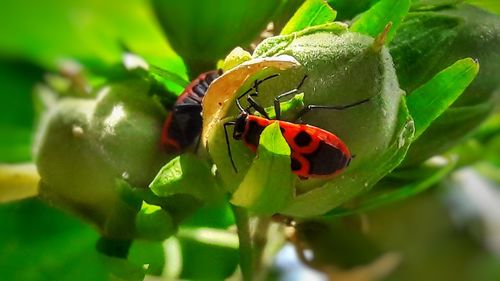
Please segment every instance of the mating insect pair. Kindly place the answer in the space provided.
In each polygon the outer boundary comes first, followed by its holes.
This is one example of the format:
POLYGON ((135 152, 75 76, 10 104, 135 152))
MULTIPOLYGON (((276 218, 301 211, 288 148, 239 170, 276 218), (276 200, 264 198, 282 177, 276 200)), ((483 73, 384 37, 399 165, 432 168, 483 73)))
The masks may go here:
MULTIPOLYGON (((277 122, 284 138, 291 150, 291 171, 302 178, 317 177, 330 177, 336 175, 349 165, 352 158, 350 151, 343 141, 334 134, 321 128, 305 124, 298 124, 280 120, 281 112, 280 104, 282 99, 298 93, 300 88, 308 76, 304 76, 298 86, 294 89, 279 95, 274 100, 274 108, 276 119, 270 119, 263 107, 254 99, 258 94, 258 87, 262 83, 279 75, 275 74, 261 80, 256 80, 253 86, 236 99, 236 104, 241 114, 233 121, 224 123, 225 136, 229 157, 236 173, 237 171, 231 152, 227 126, 234 126, 232 137, 236 140, 242 140, 245 145, 255 152, 259 144, 260 135, 267 126, 277 122), (240 100, 245 96, 249 105, 247 108, 242 107, 240 100), (264 117, 256 116, 248 111, 253 109, 264 117)), ((308 105, 299 112, 295 119, 299 119, 310 111, 319 109, 342 110, 366 103, 370 99, 364 99, 355 103, 344 105, 308 105)))

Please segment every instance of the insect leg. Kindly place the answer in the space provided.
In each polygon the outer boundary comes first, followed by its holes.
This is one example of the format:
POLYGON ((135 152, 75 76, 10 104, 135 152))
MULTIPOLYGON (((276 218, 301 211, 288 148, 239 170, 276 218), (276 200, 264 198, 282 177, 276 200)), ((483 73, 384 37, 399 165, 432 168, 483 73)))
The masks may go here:
POLYGON ((339 110, 342 110, 350 108, 367 102, 371 99, 369 98, 350 104, 344 105, 309 105, 307 106, 298 113, 296 119, 300 118, 307 113, 312 110, 319 109, 339 110))
POLYGON ((227 126, 233 126, 237 123, 233 121, 229 122, 224 123, 224 127, 225 139, 228 151, 228 155, 229 157, 234 170, 236 173, 238 172, 233 159, 230 147, 229 137, 227 131, 227 126))
POLYGON ((280 120, 281 110, 280 106, 281 100, 282 99, 285 97, 295 94, 296 94, 303 84, 308 76, 306 75, 305 74, 298 86, 294 89, 279 95, 274 99, 274 108, 277 121, 278 120, 280 120))
POLYGON ((263 107, 254 99, 253 100, 253 96, 255 96, 258 94, 252 94, 247 96, 247 100, 248 102, 251 106, 253 108, 267 119, 270 119, 267 113, 263 107))

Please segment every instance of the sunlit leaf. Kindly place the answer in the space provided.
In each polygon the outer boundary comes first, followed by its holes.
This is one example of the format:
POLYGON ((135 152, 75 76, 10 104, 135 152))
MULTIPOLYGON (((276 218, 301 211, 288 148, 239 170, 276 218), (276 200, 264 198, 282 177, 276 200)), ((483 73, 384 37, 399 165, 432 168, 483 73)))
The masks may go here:
POLYGON ((392 26, 387 36, 386 42, 390 42, 401 22, 408 12, 410 7, 410 0, 382 0, 373 6, 354 21, 350 28, 351 31, 362 33, 370 36, 375 37, 383 32, 385 27, 392 22, 392 26))
POLYGON ((414 120, 416 129, 415 138, 418 138, 435 119, 440 115, 462 94, 467 87, 475 78, 479 70, 479 64, 472 59, 468 58, 459 61, 439 73, 433 78, 425 84, 411 93, 407 99, 408 108, 412 117, 414 120))
POLYGON ((177 194, 184 194, 191 195, 200 200, 205 201, 212 201, 220 196, 215 179, 208 164, 204 161, 190 154, 183 154, 173 159, 161 169, 150 185, 150 189, 158 196, 162 197, 166 197, 177 194))
POLYGON ((233 194, 231 201, 233 204, 247 208, 252 212, 260 214, 273 214, 279 211, 283 206, 289 202, 293 195, 293 182, 295 178, 290 169, 290 148, 281 133, 280 128, 278 123, 274 123, 264 129, 260 138, 257 155, 249 169, 245 177, 238 188, 233 194))
POLYGON ((302 30, 308 27, 323 24, 335 20, 336 15, 336 11, 329 6, 326 1, 322 0, 306 0, 302 5, 295 13, 285 26, 281 32, 282 35, 288 34, 293 32, 302 30))

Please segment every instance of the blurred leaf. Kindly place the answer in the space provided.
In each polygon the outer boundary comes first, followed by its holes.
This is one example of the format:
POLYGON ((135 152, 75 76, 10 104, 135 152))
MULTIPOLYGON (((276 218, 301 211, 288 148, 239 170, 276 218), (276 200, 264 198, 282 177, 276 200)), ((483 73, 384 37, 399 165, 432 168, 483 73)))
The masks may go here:
POLYGON ((282 207, 289 202, 293 195, 294 191, 292 187, 295 177, 292 173, 290 167, 290 148, 282 135, 278 122, 275 122, 265 128, 260 137, 257 155, 240 185, 233 194, 231 202, 235 205, 248 208, 251 213, 262 214, 274 214, 281 210, 282 207))
POLYGON ((485 103, 471 106, 453 107, 446 110, 443 114, 433 121, 431 126, 425 130, 417 140, 413 142, 407 154, 402 166, 408 166, 417 164, 425 160, 434 155, 441 154, 454 146, 459 141, 468 136, 468 133, 478 127, 485 118, 489 115, 493 108, 491 103, 487 102, 485 103))
POLYGON ((181 276, 182 279, 195 280, 224 280, 234 273, 238 262, 238 241, 237 236, 233 233, 216 229, 202 228, 180 228, 178 236, 182 249, 182 262, 183 266, 181 276))
POLYGON ((493 13, 500 15, 500 2, 497 0, 466 0, 467 3, 471 4, 484 9, 493 13))
POLYGON ((500 70, 500 53, 498 49, 500 42, 500 17, 491 14, 483 10, 470 5, 462 4, 456 6, 443 8, 430 11, 410 12, 400 27, 394 39, 389 46, 398 75, 401 88, 410 93, 425 83, 438 73, 458 60, 469 57, 479 61, 481 68, 475 81, 468 87, 463 95, 455 102, 454 106, 468 106, 489 101, 494 94, 500 87, 500 81, 497 74, 500 70))
POLYGON ((330 6, 337 11, 337 20, 341 21, 350 20, 360 13, 365 11, 369 9, 371 5, 372 5, 379 0, 358 0, 354 1, 350 0, 327 0, 330 6))
POLYGON ((470 58, 459 60, 459 61, 439 73, 422 86, 408 95, 407 100, 408 108, 415 123, 416 132, 415 133, 415 140, 419 137, 439 115, 446 111, 451 104, 459 97, 475 78, 479 70, 479 64, 470 58))
POLYGON ((87 225, 74 218, 48 207, 36 199, 14 203, 0 206, 0 219, 2 223, 2 230, 0 234, 0 263, 2 267, 2 278, 6 280, 29 280, 34 281, 57 280, 107 280, 106 269, 94 247, 99 235, 87 225))
POLYGON ((426 10, 435 9, 440 7, 453 6, 461 3, 465 1, 463 0, 412 0, 412 6, 411 8, 416 10, 419 9, 426 10))
POLYGON ((376 244, 371 241, 362 233, 354 229, 350 229, 344 221, 331 219, 327 221, 319 220, 314 220, 304 221, 297 224, 296 229, 297 237, 301 243, 305 243, 314 254, 314 263, 318 264, 329 265, 345 269, 366 265, 373 261, 383 253, 376 244))
POLYGON ((136 216, 135 220, 135 224, 138 238, 156 241, 162 241, 166 239, 177 231, 177 227, 174 223, 172 218, 169 213, 158 206, 150 205, 145 202, 143 202, 140 210, 136 216))
POLYGON ((390 42, 403 19, 408 13, 410 6, 410 0, 382 0, 376 4, 354 21, 350 28, 350 31, 357 32, 371 36, 376 37, 383 32, 387 24, 392 23, 392 26, 388 34, 385 42, 389 43, 390 42))
POLYGON ((0 164, 0 203, 27 198, 29 197, 36 196, 38 192, 38 185, 40 178, 37 172, 35 164, 24 164, 10 165, 0 164))
POLYGON ((326 216, 342 216, 355 214, 365 212, 369 210, 377 208, 387 204, 400 201, 416 195, 424 191, 442 181, 444 177, 450 173, 457 163, 457 157, 441 157, 432 159, 422 167, 416 168, 421 170, 397 171, 393 172, 395 177, 404 177, 406 173, 413 177, 405 181, 399 181, 391 182, 390 179, 393 175, 389 174, 389 180, 379 182, 370 192, 356 200, 355 205, 346 209, 340 208, 327 213, 326 216), (420 177, 414 178, 417 173, 420 177))
POLYGON ((322 0, 306 0, 284 27, 280 34, 282 35, 289 34, 294 32, 299 31, 311 26, 319 25, 330 22, 335 20, 336 15, 336 11, 329 6, 326 1, 322 0))
POLYGON ((185 194, 193 196, 202 201, 213 201, 220 197, 220 192, 218 192, 217 184, 210 168, 207 163, 191 154, 183 154, 173 159, 160 170, 155 178, 149 186, 153 193, 161 197, 167 197, 176 194, 185 194))
POLYGON ((2 36, 0 40, 0 52, 5 56, 12 56, 25 58, 49 67, 54 67, 61 59, 70 57, 78 59, 88 66, 100 68, 119 63, 125 47, 130 51, 145 57, 148 61, 174 72, 181 74, 185 71, 182 61, 167 44, 152 16, 146 1, 135 1, 131 0, 119 1, 79 0, 74 1, 50 0, 44 1, 16 0, 6 0, 0 2, 0 9, 3 13, 0 22, 2 29, 2 36))
POLYGON ((42 79, 42 70, 30 64, 3 60, 0 64, 0 162, 23 162, 32 160, 32 148, 33 130, 35 118, 33 99, 33 90, 35 83, 42 79))
POLYGON ((120 258, 105 256, 101 256, 100 261, 109 269, 109 274, 107 280, 112 281, 140 281, 144 280, 145 270, 142 266, 130 263, 128 260, 120 258))
POLYGON ((217 60, 222 59, 230 50, 239 45, 245 46, 256 38, 270 20, 276 10, 280 7, 281 1, 257 1, 235 0, 219 0, 215 2, 211 0, 193 1, 176 1, 154 0, 152 2, 156 16, 174 49, 183 57, 190 70, 190 76, 194 77, 202 72, 214 69, 217 60))
POLYGON ((234 218, 231 210, 228 203, 225 201, 219 203, 211 205, 207 205, 202 207, 198 210, 191 216, 184 221, 183 220, 183 225, 186 226, 200 227, 202 226, 221 229, 226 229, 232 225, 234 225, 234 218))
POLYGON ((150 275, 154 275, 158 276, 162 274, 164 265, 166 261, 166 259, 162 242, 158 242, 139 240, 134 240, 130 248, 127 259, 130 262, 141 266, 146 265, 147 267, 146 273, 150 275))

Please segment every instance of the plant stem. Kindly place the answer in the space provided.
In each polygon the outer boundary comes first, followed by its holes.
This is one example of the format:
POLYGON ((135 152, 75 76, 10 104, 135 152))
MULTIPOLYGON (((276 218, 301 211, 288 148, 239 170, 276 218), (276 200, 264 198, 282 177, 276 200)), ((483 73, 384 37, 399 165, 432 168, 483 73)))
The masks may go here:
POLYGON ((244 281, 253 281, 253 256, 252 245, 249 228, 249 220, 247 212, 245 209, 232 205, 231 204, 232 209, 235 219, 239 241, 239 245, 240 267, 244 281))
POLYGON ((258 273, 261 270, 263 254, 267 243, 267 239, 270 222, 270 219, 267 217, 259 217, 257 223, 257 224, 253 238, 254 250, 253 254, 254 262, 253 267, 254 271, 258 273))

